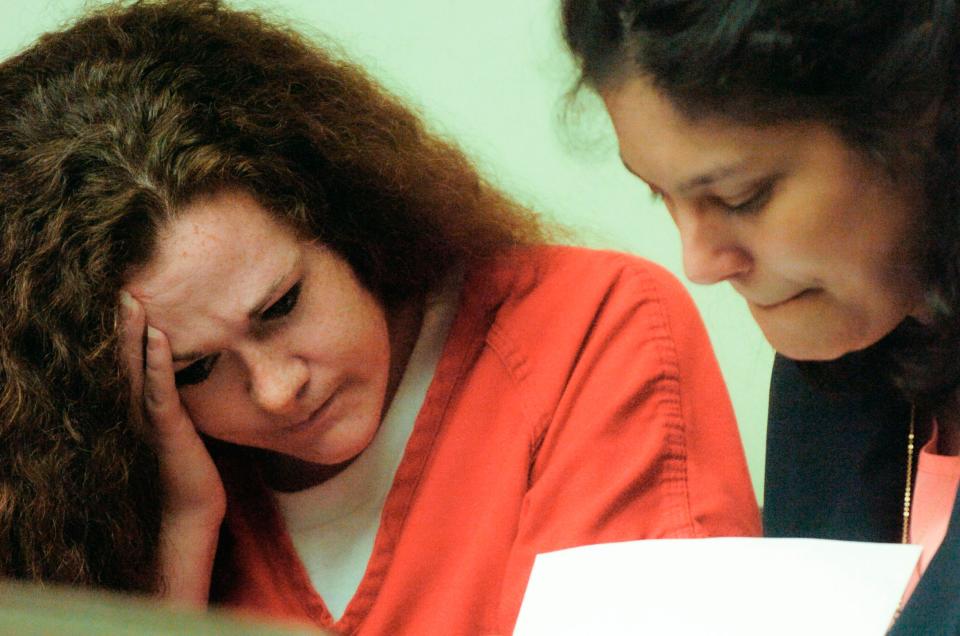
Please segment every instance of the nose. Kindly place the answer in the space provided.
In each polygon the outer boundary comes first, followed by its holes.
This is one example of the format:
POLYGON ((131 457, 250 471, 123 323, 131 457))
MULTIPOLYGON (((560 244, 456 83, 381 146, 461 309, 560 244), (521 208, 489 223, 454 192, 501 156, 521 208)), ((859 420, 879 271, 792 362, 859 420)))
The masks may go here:
POLYGON ((676 212, 673 216, 679 230, 682 246, 684 271, 687 278, 693 283, 706 285, 718 283, 736 276, 749 272, 753 265, 751 254, 737 241, 734 233, 728 226, 729 220, 713 218, 711 212, 703 213, 692 211, 676 212))
POLYGON ((301 358, 264 347, 247 354, 247 363, 249 375, 249 393, 256 404, 264 411, 280 415, 299 413, 299 401, 305 394, 309 378, 309 371, 305 362, 301 358))

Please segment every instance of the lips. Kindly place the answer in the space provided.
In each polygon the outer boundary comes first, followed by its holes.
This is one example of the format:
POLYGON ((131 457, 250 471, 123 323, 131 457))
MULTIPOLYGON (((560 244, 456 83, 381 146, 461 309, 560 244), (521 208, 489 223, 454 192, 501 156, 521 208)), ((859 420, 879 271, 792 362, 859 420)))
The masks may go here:
POLYGON ((772 302, 764 303, 756 302, 747 298, 748 303, 760 309, 767 310, 775 309, 790 302, 804 297, 816 291, 814 288, 808 288, 785 298, 772 302))
POLYGON ((334 391, 320 406, 304 419, 283 427, 281 430, 285 433, 294 433, 307 428, 320 419, 326 414, 339 391, 334 391))

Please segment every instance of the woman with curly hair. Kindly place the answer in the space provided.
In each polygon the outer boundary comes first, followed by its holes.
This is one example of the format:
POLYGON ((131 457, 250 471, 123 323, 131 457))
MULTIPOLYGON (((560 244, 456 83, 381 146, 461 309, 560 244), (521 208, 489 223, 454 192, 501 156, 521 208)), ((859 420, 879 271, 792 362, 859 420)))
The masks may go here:
POLYGON ((169 599, 204 606, 209 600, 344 632, 428 634, 509 633, 536 553, 597 541, 758 533, 759 521, 728 399, 700 319, 679 284, 658 267, 626 255, 550 246, 541 220, 486 184, 457 150, 429 134, 415 117, 356 68, 280 26, 213 1, 176 0, 106 6, 0 65, 0 572, 9 577, 159 593, 169 599))
POLYGON ((705 285, 727 280, 745 299, 757 323, 779 354, 774 365, 767 450, 764 520, 767 535, 914 542, 925 548, 893 634, 960 633, 960 410, 960 156, 960 17, 956 1, 884 2, 862 0, 834 3, 752 0, 564 0, 565 37, 582 70, 582 82, 603 96, 617 134, 624 165, 662 198, 681 234, 687 277, 705 285))

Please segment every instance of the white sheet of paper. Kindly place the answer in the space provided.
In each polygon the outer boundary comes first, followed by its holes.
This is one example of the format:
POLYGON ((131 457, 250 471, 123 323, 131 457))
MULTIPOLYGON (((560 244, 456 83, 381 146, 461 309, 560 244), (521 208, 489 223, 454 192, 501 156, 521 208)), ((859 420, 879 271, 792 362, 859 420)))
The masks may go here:
POLYGON ((803 539, 716 538, 651 540, 592 545, 537 555, 514 634, 518 636, 620 634, 739 636, 802 635, 881 636, 887 631, 921 551, 921 546, 803 539))

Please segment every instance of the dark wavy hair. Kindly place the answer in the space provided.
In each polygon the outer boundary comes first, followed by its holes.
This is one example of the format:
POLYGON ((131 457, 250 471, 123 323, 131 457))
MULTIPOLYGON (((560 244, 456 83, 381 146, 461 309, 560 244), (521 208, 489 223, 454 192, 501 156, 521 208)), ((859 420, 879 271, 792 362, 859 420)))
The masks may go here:
POLYGON ((161 587, 156 560, 162 494, 150 427, 132 412, 129 382, 118 347, 118 294, 128 274, 149 261, 159 231, 195 198, 227 187, 250 192, 271 214, 307 238, 320 240, 346 258, 365 285, 388 307, 429 290, 450 268, 483 259, 509 246, 541 242, 547 233, 537 217, 485 183, 458 149, 428 133, 417 117, 355 67, 294 32, 254 13, 231 10, 215 0, 175 0, 112 4, 96 10, 65 30, 44 35, 32 47, 0 64, 0 482, 0 576, 147 591, 161 587))
POLYGON ((960 54, 956 0, 812 2, 808 0, 562 0, 563 34, 582 72, 576 90, 585 86, 600 91, 612 89, 629 77, 645 76, 691 121, 708 117, 752 126, 791 121, 823 122, 872 162, 883 167, 893 179, 905 179, 922 185, 917 236, 903 238, 914 242, 934 319, 932 326, 908 319, 879 343, 833 362, 806 364, 818 376, 846 382, 890 380, 909 398, 936 401, 960 383, 960 54))

